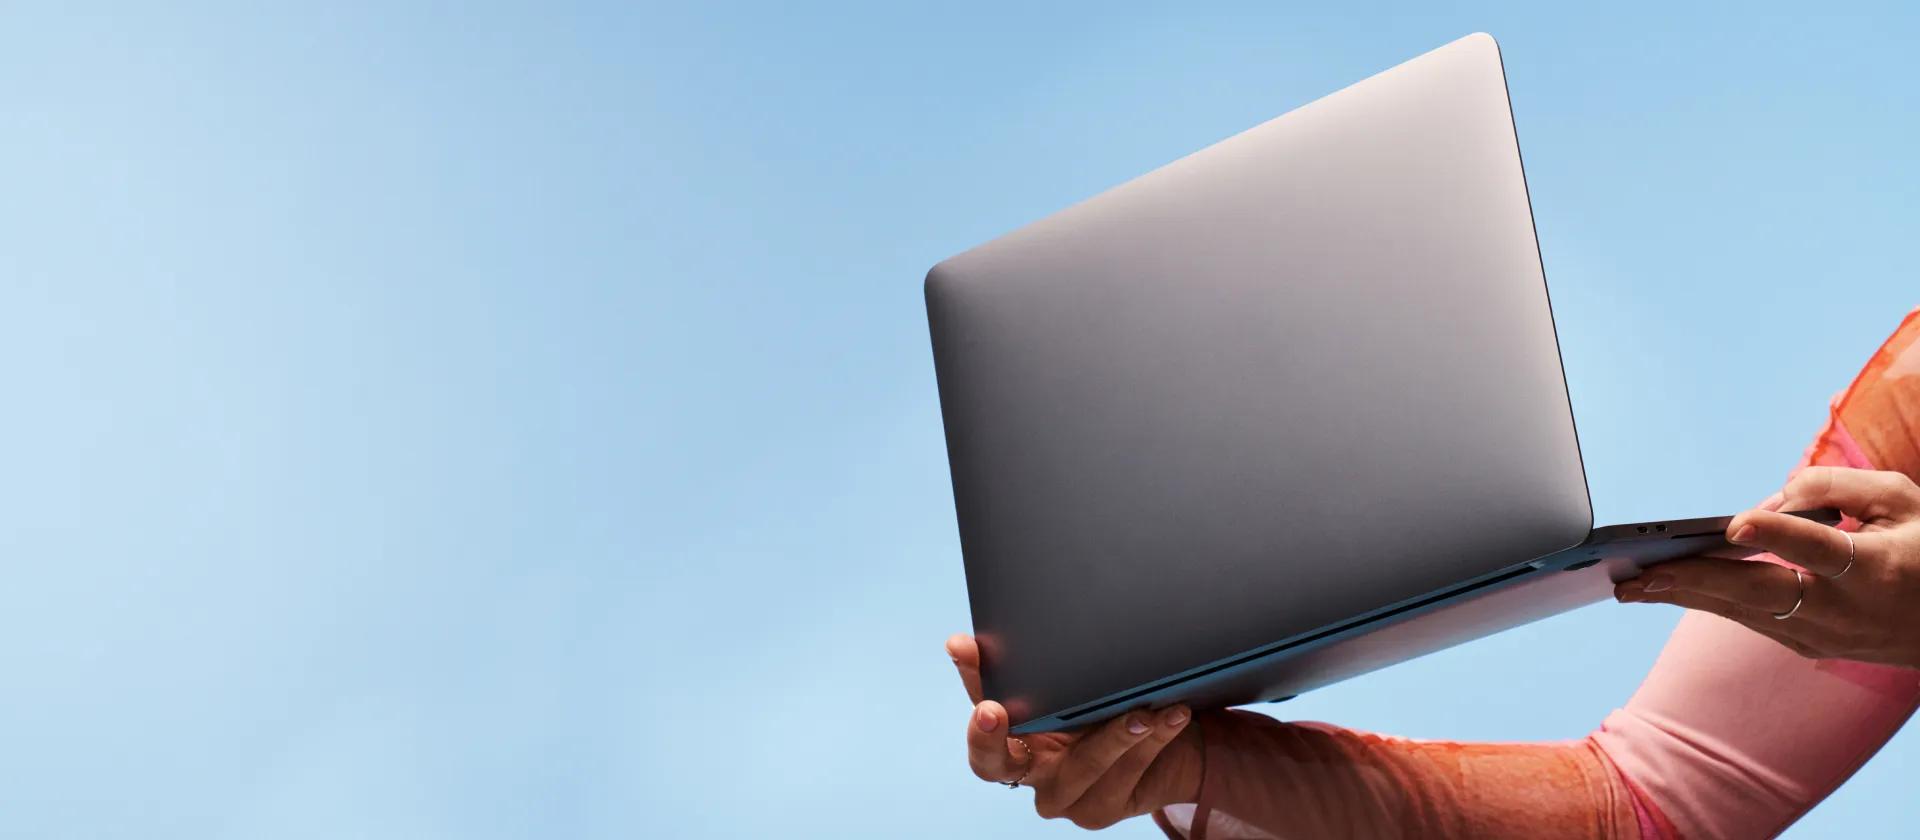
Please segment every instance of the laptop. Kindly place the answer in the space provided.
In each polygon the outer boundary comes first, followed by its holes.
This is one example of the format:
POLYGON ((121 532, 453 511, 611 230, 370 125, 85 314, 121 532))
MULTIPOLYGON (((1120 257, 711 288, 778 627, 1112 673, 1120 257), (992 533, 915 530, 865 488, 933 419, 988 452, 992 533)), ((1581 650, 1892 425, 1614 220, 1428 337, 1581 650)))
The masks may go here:
POLYGON ((940 263, 926 275, 925 294, 970 603, 986 695, 1005 703, 1019 733, 1078 728, 1136 708, 1183 702, 1206 708, 1280 699, 1611 596, 1612 585, 1654 562, 1702 553, 1741 555, 1722 539, 1727 517, 1595 527, 1496 41, 1475 33, 940 263))

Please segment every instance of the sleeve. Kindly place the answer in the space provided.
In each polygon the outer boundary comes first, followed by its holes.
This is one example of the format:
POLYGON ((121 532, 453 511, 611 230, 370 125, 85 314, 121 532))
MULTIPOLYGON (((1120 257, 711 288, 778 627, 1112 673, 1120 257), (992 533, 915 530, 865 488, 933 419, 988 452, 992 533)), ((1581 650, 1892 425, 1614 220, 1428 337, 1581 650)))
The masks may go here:
MULTIPOLYGON (((1729 621, 1705 613, 1685 616, 1645 682, 1625 707, 1610 716, 1593 738, 1685 837, 1776 835, 1831 793, 1892 737, 1920 705, 1920 671, 1841 660, 1807 660, 1729 621)), ((1913 312, 1834 403, 1831 418, 1800 463, 1895 470, 1920 480, 1920 310, 1913 312)))
POLYGON ((1170 837, 1192 840, 1265 840, 1269 838, 1367 837, 1372 838, 1635 838, 1641 836, 1633 796, 1620 774, 1590 740, 1556 744, 1472 744, 1392 738, 1315 723, 1285 723, 1244 711, 1209 712, 1200 717, 1205 769, 1198 804, 1166 808, 1155 819, 1170 837))
MULTIPOLYGON (((1204 776, 1198 803, 1165 808, 1153 817, 1169 837, 1191 840, 1261 840, 1286 837, 1541 837, 1598 838, 1755 837, 1776 835, 1834 790, 1890 739, 1920 705, 1920 672, 1855 662, 1808 660, 1735 624, 1707 614, 1685 615, 1648 677, 1631 700, 1584 740, 1563 744, 1472 744, 1416 741, 1361 733, 1321 724, 1288 724, 1238 710, 1201 715, 1204 776)), ((1800 463, 1899 470, 1920 480, 1920 309, 1907 318, 1834 405, 1832 416, 1800 463)))

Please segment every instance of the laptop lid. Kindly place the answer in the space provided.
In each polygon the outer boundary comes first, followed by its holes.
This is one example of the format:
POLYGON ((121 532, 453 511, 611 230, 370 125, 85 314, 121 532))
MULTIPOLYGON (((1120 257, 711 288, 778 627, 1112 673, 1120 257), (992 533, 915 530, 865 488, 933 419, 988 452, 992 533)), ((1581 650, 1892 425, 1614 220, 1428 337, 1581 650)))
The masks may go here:
POLYGON ((982 645, 985 692, 1008 705, 1016 724, 1495 572, 1582 542, 1592 520, 1498 48, 1480 33, 1450 44, 934 266, 926 280, 926 297, 975 632, 982 645))

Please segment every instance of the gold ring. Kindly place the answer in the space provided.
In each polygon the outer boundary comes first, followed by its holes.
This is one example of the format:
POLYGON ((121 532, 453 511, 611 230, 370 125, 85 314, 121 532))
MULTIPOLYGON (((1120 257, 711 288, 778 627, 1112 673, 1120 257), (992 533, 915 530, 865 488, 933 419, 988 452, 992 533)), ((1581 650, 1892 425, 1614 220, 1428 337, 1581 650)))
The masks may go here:
POLYGON ((1021 738, 1015 737, 1008 739, 1020 744, 1024 753, 1026 753, 1027 769, 1023 770, 1019 777, 1011 781, 1002 782, 1011 789, 1019 789, 1030 771, 1032 763, 1031 759, 1032 753, 1030 746, 1021 738))

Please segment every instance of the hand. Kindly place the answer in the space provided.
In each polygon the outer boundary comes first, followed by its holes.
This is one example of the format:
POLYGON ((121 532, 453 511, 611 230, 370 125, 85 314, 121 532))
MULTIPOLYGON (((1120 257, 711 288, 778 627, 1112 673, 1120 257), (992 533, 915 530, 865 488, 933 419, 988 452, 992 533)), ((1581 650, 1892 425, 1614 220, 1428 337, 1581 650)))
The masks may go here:
POLYGON ((979 648, 972 637, 958 633, 945 643, 974 706, 967 723, 968 755, 974 773, 984 780, 1003 783, 1018 780, 1035 790, 1035 810, 1046 819, 1065 817, 1081 828, 1100 829, 1169 804, 1194 801, 1198 791, 1201 760, 1197 729, 1189 731, 1190 710, 1180 705, 1152 711, 1139 709, 1088 729, 1014 736, 1007 735, 1008 713, 1000 703, 982 698, 979 648))
POLYGON ((1763 561, 1700 557, 1658 565, 1615 587, 1620 602, 1665 603, 1712 613, 1735 621, 1809 658, 1842 658, 1920 668, 1920 489, 1906 474, 1831 467, 1807 467, 1760 507, 1737 515, 1728 526, 1728 540, 1736 544, 1760 548, 1807 571, 1798 578, 1790 567, 1763 561), (1778 511, 1835 507, 1862 523, 1850 537, 1837 529, 1778 511))

